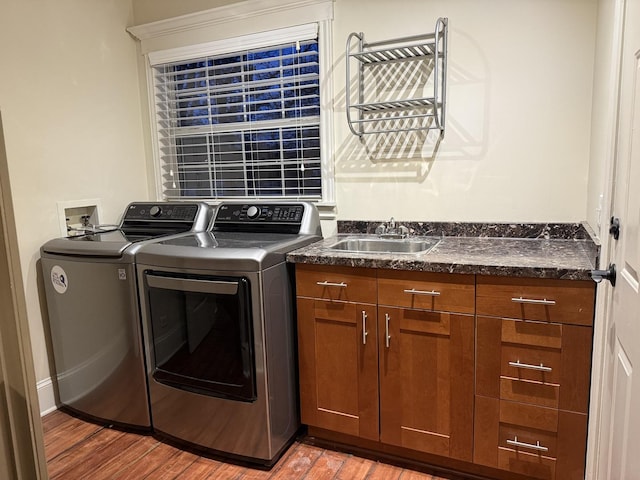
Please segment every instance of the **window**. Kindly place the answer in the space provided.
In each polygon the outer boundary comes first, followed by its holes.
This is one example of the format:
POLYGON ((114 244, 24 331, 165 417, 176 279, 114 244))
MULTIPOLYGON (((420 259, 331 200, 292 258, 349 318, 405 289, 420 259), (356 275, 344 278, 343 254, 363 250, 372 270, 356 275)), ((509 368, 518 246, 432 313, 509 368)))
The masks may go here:
POLYGON ((280 198, 301 198, 319 201, 323 199, 321 143, 319 43, 317 38, 289 41, 278 44, 163 63, 152 66, 161 190, 165 198, 199 198, 212 199, 261 197, 280 198))

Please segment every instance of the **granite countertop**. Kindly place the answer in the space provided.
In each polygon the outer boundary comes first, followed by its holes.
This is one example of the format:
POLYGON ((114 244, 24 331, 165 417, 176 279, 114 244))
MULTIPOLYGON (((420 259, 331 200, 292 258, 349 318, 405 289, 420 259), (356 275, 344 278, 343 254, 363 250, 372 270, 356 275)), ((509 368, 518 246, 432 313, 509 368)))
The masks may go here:
POLYGON ((404 223, 412 232, 411 239, 436 237, 440 240, 434 247, 426 252, 417 254, 397 253, 371 253, 343 251, 330 249, 336 242, 345 238, 371 238, 375 227, 382 222, 338 222, 338 235, 320 241, 289 253, 287 257, 288 262, 419 271, 581 280, 590 280, 590 270, 597 268, 599 248, 587 226, 582 224, 479 224, 445 223, 431 224, 411 222, 404 223))

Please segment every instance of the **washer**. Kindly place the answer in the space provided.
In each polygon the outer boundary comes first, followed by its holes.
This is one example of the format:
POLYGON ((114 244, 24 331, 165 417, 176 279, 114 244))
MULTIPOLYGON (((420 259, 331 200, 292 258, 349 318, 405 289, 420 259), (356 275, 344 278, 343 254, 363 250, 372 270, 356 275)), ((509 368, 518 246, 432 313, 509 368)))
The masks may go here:
POLYGON ((210 231, 146 245, 139 250, 137 270, 147 358, 151 407, 155 432, 159 437, 205 451, 239 458, 268 466, 272 465, 289 444, 299 427, 297 400, 293 276, 285 258, 287 252, 321 239, 319 216, 315 205, 303 202, 281 203, 224 203, 219 206, 210 231))
POLYGON ((51 240, 41 247, 41 261, 49 318, 49 324, 55 368, 55 381, 59 405, 90 420, 105 424, 150 430, 151 424, 135 271, 135 253, 144 245, 165 237, 206 230, 211 218, 211 207, 204 203, 160 203, 139 202, 128 205, 118 227, 113 230, 51 240))

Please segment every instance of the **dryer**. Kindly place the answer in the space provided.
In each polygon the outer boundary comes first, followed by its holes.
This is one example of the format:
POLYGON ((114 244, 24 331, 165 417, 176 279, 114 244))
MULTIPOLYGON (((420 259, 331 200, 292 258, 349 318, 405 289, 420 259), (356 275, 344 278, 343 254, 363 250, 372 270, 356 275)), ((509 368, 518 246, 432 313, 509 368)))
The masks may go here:
POLYGON ((137 267, 143 325, 145 334, 151 407, 155 433, 162 438, 212 453, 236 457, 270 467, 287 447, 300 426, 297 401, 295 338, 295 298, 292 267, 285 258, 288 252, 321 239, 318 211, 313 204, 305 202, 240 203, 226 202, 218 206, 211 230, 144 246, 139 250, 137 267))

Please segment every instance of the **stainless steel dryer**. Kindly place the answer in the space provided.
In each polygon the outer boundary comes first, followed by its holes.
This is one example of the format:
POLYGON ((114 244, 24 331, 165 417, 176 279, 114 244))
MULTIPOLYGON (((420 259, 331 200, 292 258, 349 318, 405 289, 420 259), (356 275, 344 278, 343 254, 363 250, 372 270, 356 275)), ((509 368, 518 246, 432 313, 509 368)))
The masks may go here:
POLYGON ((141 246, 164 237, 206 230, 211 217, 211 207, 204 203, 156 203, 143 202, 129 204, 117 229, 77 236, 53 239, 41 247, 41 263, 44 280, 55 368, 55 383, 61 406, 97 422, 149 430, 151 426, 135 272, 135 253, 141 246))
POLYGON ((321 239, 318 211, 312 203, 282 203, 223 203, 218 207, 211 231, 166 240, 142 247, 139 252, 137 270, 146 349, 151 406, 155 434, 179 443, 267 465, 273 464, 288 445, 299 427, 297 402, 293 279, 285 259, 286 252, 321 239))

